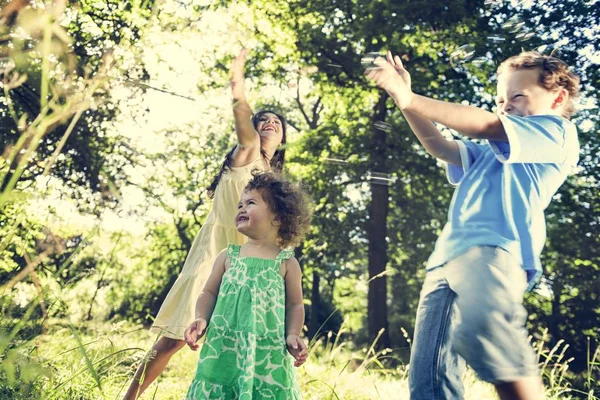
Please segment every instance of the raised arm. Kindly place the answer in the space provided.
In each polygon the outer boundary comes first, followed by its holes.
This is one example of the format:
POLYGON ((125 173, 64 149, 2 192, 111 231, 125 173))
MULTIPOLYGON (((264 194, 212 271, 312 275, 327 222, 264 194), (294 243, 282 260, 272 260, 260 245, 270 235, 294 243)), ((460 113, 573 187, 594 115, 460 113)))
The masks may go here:
POLYGON ((376 61, 377 67, 369 69, 365 72, 368 78, 372 80, 380 87, 387 91, 401 110, 430 121, 438 122, 471 138, 486 139, 504 141, 508 140, 502 124, 497 115, 476 107, 441 101, 414 94, 411 88, 410 76, 403 66, 399 56, 393 57, 394 64, 390 64, 391 52, 387 62, 382 60, 376 61))
POLYGON ((403 114, 420 143, 430 155, 446 162, 460 166, 462 165, 458 146, 456 142, 452 140, 448 140, 444 137, 433 123, 429 120, 405 110, 403 114))
POLYGON ((497 141, 508 141, 503 125, 499 117, 495 114, 476 107, 460 104, 446 102, 429 98, 419 95, 415 95, 412 99, 405 107, 402 111, 408 111, 440 123, 465 135, 471 138, 480 139, 487 139, 497 141))
POLYGON ((235 127, 238 143, 232 157, 233 166, 243 166, 255 160, 260 154, 260 138, 253 125, 251 120, 252 116, 252 111, 247 101, 245 93, 245 83, 244 70, 247 53, 247 49, 242 49, 238 56, 234 59, 231 69, 231 81, 233 108, 235 127))
MULTIPOLYGON (((447 140, 430 120, 423 117, 416 113, 406 110, 402 110, 403 114, 419 141, 429 154, 444 161, 461 166, 461 161, 458 146, 454 141, 447 140)), ((410 75, 402 66, 401 60, 398 56, 392 57, 391 51, 386 54, 387 65, 393 67, 393 73, 402 77, 408 82, 410 88, 410 75)), ((368 71, 367 76, 378 84, 385 81, 381 79, 382 77, 377 75, 378 72, 368 71)))
POLYGON ((226 250, 223 250, 217 257, 215 261, 210 275, 196 303, 195 321, 187 328, 184 334, 185 341, 192 350, 197 350, 199 346, 196 342, 203 336, 215 306, 222 278, 225 271, 226 250))

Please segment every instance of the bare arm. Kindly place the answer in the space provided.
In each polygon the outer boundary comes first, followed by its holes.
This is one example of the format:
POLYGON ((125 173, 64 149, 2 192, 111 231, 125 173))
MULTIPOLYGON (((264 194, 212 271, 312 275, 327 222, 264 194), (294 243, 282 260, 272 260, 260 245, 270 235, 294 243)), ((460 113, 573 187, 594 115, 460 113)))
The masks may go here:
POLYGON ((419 141, 429 154, 441 160, 460 166, 462 166, 460 154, 457 143, 451 140, 447 140, 430 120, 424 118, 405 109, 403 113, 406 119, 419 141))
POLYGON ((209 321, 213 311, 219 291, 222 278, 225 271, 226 250, 222 250, 217 257, 215 261, 210 275, 196 303, 196 310, 195 317, 204 319, 209 321))
POLYGON ((219 290, 222 277, 225 271, 226 250, 223 250, 217 257, 215 261, 210 275, 200 295, 197 300, 196 305, 195 319, 184 332, 184 340, 192 350, 197 350, 200 346, 196 343, 204 334, 214 309, 219 290))
POLYGON ((244 69, 247 52, 245 48, 240 53, 233 61, 231 71, 231 83, 233 103, 233 110, 235 123, 235 127, 238 143, 232 157, 233 166, 243 166, 255 160, 260 154, 260 138, 253 125, 251 120, 252 116, 252 111, 246 99, 244 83, 244 69))
POLYGON ((299 263, 294 257, 286 261, 285 285, 286 289, 286 335, 294 334, 299 336, 301 333, 305 317, 302 288, 302 275, 299 263))
MULTIPOLYGON (((509 141, 499 117, 495 114, 476 107, 460 104, 446 102, 429 98, 419 95, 413 95, 412 99, 403 110, 416 114, 422 117, 442 124, 450 128, 460 132, 469 137, 479 139, 487 139, 499 141, 509 141)), ((397 102, 397 98, 393 99, 397 102)))
POLYGON ((308 355, 308 349, 306 344, 300 336, 304 323, 305 316, 304 309, 302 289, 302 274, 299 263, 295 258, 287 259, 285 264, 286 270, 285 275, 286 299, 286 342, 289 352, 295 359, 294 365, 297 367, 301 366, 306 360, 308 355))
MULTIPOLYGON (((426 119, 418 114, 407 109, 403 109, 403 114, 419 141, 429 154, 444 161, 461 166, 460 153, 458 149, 458 145, 453 141, 447 140, 440 132, 430 119, 426 119)), ((396 55, 395 59, 389 51, 386 56, 387 63, 393 67, 399 76, 405 71, 402 66, 400 58, 396 55)), ((377 79, 379 77, 373 77, 369 72, 368 77, 377 79)), ((410 80, 409 74, 406 79, 410 80)))
POLYGON ((410 75, 403 66, 399 56, 393 57, 388 51, 387 61, 380 60, 376 61, 377 67, 367 69, 365 74, 379 86, 387 91, 402 111, 407 111, 414 116, 418 116, 426 120, 438 122, 471 138, 486 139, 504 141, 508 140, 502 124, 498 116, 490 112, 471 106, 445 102, 417 95, 412 92, 410 75))

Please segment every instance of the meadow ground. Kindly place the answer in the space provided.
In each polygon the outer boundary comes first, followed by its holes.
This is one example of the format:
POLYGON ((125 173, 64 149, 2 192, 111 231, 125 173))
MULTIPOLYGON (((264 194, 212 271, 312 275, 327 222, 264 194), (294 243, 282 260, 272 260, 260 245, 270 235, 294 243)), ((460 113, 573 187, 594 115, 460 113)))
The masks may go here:
MULTIPOLYGON (((136 367, 156 339, 147 329, 129 324, 91 324, 76 329, 57 323, 44 335, 37 338, 30 352, 31 360, 43 366, 42 373, 28 383, 22 380, 15 387, 14 398, 39 398, 40 393, 44 399, 121 399, 136 367)), ((306 364, 298 370, 301 387, 305 399, 343 399, 348 400, 371 399, 408 399, 407 367, 403 365, 392 369, 384 367, 380 360, 393 356, 393 351, 376 354, 369 348, 352 349, 349 342, 333 341, 312 343, 310 356, 306 364)), ((183 399, 196 369, 198 353, 185 348, 174 356, 162 376, 147 390, 141 399, 183 399)), ((491 386, 478 380, 470 371, 465 374, 466 400, 489 400, 497 398, 491 386)), ((559 381, 548 392, 548 399, 570 399, 559 381)), ((562 380, 562 374, 556 369, 553 380, 562 380)), ((591 394, 589 399, 596 399, 591 394)))

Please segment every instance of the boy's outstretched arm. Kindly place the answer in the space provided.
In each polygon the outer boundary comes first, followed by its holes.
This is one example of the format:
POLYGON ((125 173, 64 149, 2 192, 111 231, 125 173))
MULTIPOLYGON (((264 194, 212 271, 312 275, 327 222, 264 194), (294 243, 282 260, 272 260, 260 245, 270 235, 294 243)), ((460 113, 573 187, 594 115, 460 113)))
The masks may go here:
MULTIPOLYGON (((444 137, 433 123, 429 120, 422 117, 417 114, 407 110, 402 110, 406 119, 419 141, 429 154, 437 158, 452 164, 461 165, 461 160, 458 146, 454 141, 448 140, 444 137)), ((407 71, 402 68, 401 60, 397 55, 394 59, 389 51, 386 56, 387 63, 393 66, 396 71, 399 75, 406 74, 406 80, 410 83, 410 76, 407 71)), ((366 75, 371 78, 369 71, 366 75)))
POLYGON ((471 138, 486 139, 501 141, 508 141, 504 128, 498 116, 490 112, 475 107, 441 101, 414 94, 411 89, 410 76, 403 66, 399 57, 393 57, 394 64, 389 63, 390 53, 387 62, 383 60, 376 60, 377 67, 368 69, 365 74, 379 86, 387 91, 401 110, 431 121, 438 122, 471 138))

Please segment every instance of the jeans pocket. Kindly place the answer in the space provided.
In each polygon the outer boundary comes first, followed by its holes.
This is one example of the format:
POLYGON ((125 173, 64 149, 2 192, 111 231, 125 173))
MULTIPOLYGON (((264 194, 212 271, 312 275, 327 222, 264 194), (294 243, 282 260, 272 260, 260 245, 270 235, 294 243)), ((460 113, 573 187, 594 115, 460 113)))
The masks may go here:
POLYGON ((420 299, 422 299, 430 293, 438 289, 440 286, 447 285, 446 279, 444 278, 443 267, 438 267, 433 269, 426 272, 425 279, 422 287, 420 293, 420 299))

